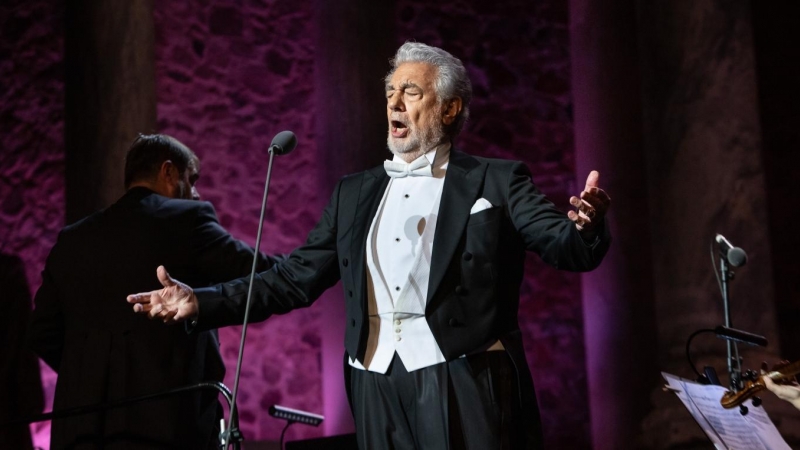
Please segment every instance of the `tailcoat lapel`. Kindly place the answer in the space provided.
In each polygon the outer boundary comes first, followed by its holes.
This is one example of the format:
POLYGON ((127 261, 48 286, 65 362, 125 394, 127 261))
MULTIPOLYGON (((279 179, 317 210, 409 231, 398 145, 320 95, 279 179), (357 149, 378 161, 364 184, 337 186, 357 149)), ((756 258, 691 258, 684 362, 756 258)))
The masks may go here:
POLYGON ((355 277, 353 286, 357 287, 363 302, 366 297, 366 243, 368 231, 372 223, 389 180, 384 167, 380 166, 364 172, 358 196, 358 200, 353 219, 350 247, 351 249, 350 256, 353 263, 351 274, 355 277))
POLYGON ((477 199, 482 187, 486 165, 481 163, 476 159, 454 149, 451 153, 444 184, 435 233, 427 298, 428 307, 443 278, 465 229, 472 206, 477 199))

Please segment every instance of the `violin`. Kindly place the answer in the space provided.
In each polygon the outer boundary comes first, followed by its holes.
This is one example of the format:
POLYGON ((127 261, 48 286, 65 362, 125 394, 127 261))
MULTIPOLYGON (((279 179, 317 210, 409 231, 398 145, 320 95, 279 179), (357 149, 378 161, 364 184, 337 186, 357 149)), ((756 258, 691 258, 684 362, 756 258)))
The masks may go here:
POLYGON ((792 384, 796 375, 800 372, 800 360, 793 363, 783 362, 775 365, 770 372, 762 369, 762 375, 750 369, 742 375, 743 384, 743 388, 737 392, 727 391, 724 394, 720 402, 724 408, 729 409, 742 405, 745 401, 766 388, 762 377, 769 377, 777 384, 792 384))

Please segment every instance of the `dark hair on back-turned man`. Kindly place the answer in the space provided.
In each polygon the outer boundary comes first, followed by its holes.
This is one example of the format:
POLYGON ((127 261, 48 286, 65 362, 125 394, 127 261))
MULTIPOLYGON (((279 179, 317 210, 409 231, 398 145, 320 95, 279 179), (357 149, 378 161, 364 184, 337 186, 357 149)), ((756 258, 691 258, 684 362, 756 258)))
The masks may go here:
POLYGON ((125 189, 129 188, 131 184, 138 181, 155 179, 164 161, 170 160, 176 167, 182 177, 190 162, 197 159, 196 155, 187 147, 175 138, 162 134, 145 135, 141 134, 134 140, 126 155, 124 177, 125 189))

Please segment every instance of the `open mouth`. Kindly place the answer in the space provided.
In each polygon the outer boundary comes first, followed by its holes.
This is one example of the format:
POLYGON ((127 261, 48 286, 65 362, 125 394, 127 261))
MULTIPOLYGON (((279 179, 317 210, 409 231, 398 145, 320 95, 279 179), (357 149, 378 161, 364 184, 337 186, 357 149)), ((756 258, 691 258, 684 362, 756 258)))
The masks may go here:
POLYGON ((403 123, 399 121, 393 120, 390 123, 390 132, 392 136, 396 138, 400 138, 405 137, 408 131, 408 127, 403 123))

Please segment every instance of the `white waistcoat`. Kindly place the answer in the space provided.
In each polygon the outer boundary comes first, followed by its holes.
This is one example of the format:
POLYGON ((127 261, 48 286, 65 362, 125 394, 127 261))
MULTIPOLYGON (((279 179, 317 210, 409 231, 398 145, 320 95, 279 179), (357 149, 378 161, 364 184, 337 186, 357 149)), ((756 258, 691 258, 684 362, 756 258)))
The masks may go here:
MULTIPOLYGON (((368 344, 364 361, 350 360, 351 366, 385 374, 396 351, 408 372, 446 361, 425 319, 425 313, 432 249, 442 190, 444 182, 443 167, 433 172, 440 177, 417 177, 395 178, 390 180, 368 234, 366 247, 369 330, 368 344)), ((423 156, 434 162, 437 151, 432 151, 423 156)))

